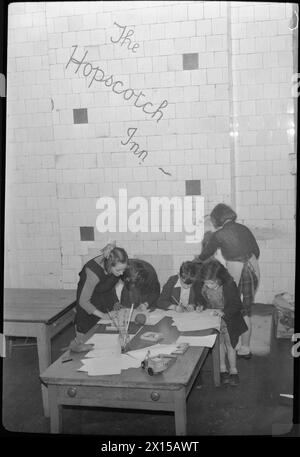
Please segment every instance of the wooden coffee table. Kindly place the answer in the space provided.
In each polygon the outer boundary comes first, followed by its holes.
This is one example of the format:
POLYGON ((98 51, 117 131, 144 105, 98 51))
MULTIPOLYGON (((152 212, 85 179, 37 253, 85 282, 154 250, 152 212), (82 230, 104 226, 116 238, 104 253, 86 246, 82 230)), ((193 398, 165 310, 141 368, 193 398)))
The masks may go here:
MULTIPOLYGON (((37 344, 39 368, 39 373, 42 373, 51 363, 51 339, 70 323, 74 320, 74 310, 76 294, 76 290, 32 289, 4 289, 4 336, 34 337, 37 338, 37 344)), ((44 411, 45 416, 49 416, 48 403, 48 389, 42 384, 42 395, 44 411)))
MULTIPOLYGON (((77 371, 81 364, 80 360, 85 354, 70 354, 73 360, 62 364, 62 359, 66 357, 66 353, 49 367, 41 376, 42 381, 48 385, 49 393, 50 421, 51 433, 60 433, 62 429, 62 409, 63 405, 118 408, 166 411, 173 411, 175 416, 175 423, 176 435, 187 435, 187 425, 186 404, 189 393, 209 351, 209 348, 199 347, 190 347, 185 354, 178 356, 176 362, 164 372, 151 377, 142 368, 133 368, 122 371, 120 375, 98 376, 90 376, 86 373, 77 371)), ((139 338, 146 331, 158 331, 164 333, 164 339, 161 343, 173 343, 180 334, 176 327, 172 327, 172 318, 166 316, 155 326, 147 326, 131 341, 129 349, 137 349, 150 345, 139 338)), ((200 332, 190 332, 189 335, 195 335, 217 333, 216 343, 212 349, 214 380, 216 386, 220 385, 219 358, 219 335, 214 329, 200 332)), ((86 335, 86 339, 90 338, 92 334, 105 332, 104 326, 97 325, 86 335)))

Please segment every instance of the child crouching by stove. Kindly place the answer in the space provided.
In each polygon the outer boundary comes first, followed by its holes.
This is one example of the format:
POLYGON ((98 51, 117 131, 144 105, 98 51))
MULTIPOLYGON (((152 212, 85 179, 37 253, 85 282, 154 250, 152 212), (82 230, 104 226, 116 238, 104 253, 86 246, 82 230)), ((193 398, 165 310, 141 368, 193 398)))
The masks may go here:
POLYGON ((247 326, 242 316, 242 304, 237 286, 235 282, 226 269, 220 262, 215 259, 211 259, 201 264, 200 275, 200 279, 195 284, 195 291, 202 308, 197 308, 200 310, 210 308, 217 314, 221 316, 220 341, 220 361, 221 383, 236 386, 239 384, 239 378, 236 366, 236 346, 239 340, 239 336, 247 330, 247 326), (226 365, 226 352, 228 357, 229 371, 226 365))

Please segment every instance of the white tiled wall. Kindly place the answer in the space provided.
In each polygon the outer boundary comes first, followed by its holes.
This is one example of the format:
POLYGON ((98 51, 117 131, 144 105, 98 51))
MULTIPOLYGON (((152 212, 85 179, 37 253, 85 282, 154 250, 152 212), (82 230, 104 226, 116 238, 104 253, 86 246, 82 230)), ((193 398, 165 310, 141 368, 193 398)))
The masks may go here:
POLYGON ((112 237, 127 249, 130 256, 156 256, 161 283, 179 267, 180 262, 198 253, 200 248, 184 242, 184 233, 130 233, 100 234, 95 228, 95 242, 80 241, 80 226, 95 226, 97 214, 96 201, 100 196, 117 196, 120 188, 127 188, 128 196, 185 196, 185 180, 200 179, 206 214, 219 202, 231 203, 233 183, 235 179, 238 216, 255 231, 262 249, 262 279, 259 300, 270 301, 277 291, 293 289, 294 245, 294 176, 290 175, 288 155, 294 149, 289 133, 293 119, 293 105, 289 84, 293 70, 291 32, 288 27, 292 4, 220 2, 140 2, 50 2, 10 4, 9 11, 7 155, 6 222, 6 285, 10 287, 75 288, 82 263, 112 237), (79 45, 74 56, 80 58, 88 51, 86 60, 124 83, 124 87, 141 90, 156 107, 165 99, 169 102, 159 123, 102 84, 90 82, 72 63, 66 68, 75 45, 79 45), (140 44, 135 53, 110 41, 118 32, 114 22, 134 29, 133 41, 140 44), (136 140, 149 155, 141 165, 128 147, 120 145, 129 127, 137 127, 136 140), (199 53, 199 70, 182 70, 182 53, 199 53), (73 108, 88 108, 88 124, 73 124, 73 108), (230 131, 230 115, 236 122, 235 150, 231 152, 230 131), (233 81, 233 104, 229 99, 230 75, 233 81), (232 173, 231 159, 235 157, 235 178, 232 173), (164 175, 157 167, 162 167, 172 175, 164 175), (231 21, 231 37, 227 26, 231 21))
POLYGON ((275 292, 288 290, 292 292, 294 287, 295 247, 295 177, 290 173, 289 154, 294 152, 294 102, 291 92, 291 81, 293 70, 292 32, 289 27, 292 10, 292 4, 276 3, 232 2, 232 44, 233 54, 232 58, 234 84, 233 88, 234 112, 236 138, 236 170, 237 178, 236 185, 237 211, 239 215, 255 232, 261 248, 261 286, 256 300, 272 300, 275 292))

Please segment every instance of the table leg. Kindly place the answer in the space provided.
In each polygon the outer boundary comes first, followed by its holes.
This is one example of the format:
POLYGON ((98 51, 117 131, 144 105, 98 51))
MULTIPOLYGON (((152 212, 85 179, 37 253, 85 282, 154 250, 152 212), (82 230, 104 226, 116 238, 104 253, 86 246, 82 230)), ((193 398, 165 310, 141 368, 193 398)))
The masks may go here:
POLYGON ((56 386, 49 386, 49 398, 50 420, 50 432, 53 433, 61 433, 62 429, 62 405, 58 404, 57 400, 58 396, 56 389, 56 386))
MULTIPOLYGON (((50 338, 47 325, 43 324, 39 324, 37 331, 37 347, 38 351, 39 371, 40 374, 44 372, 48 367, 51 363, 51 349, 50 338)), ((46 386, 42 384, 42 398, 43 402, 44 414, 47 417, 49 417, 48 393, 48 390, 46 386)))
POLYGON ((174 410, 175 418, 175 428, 176 436, 185 436, 187 433, 187 426, 186 403, 186 393, 184 388, 181 389, 176 391, 174 391, 174 400, 175 406, 174 410))
POLYGON ((215 343, 212 349, 213 372, 214 382, 214 383, 216 387, 220 386, 220 343, 219 341, 220 337, 218 332, 215 342, 215 343))
POLYGON ((5 337, 4 345, 5 343, 4 351, 7 353, 3 355, 4 357, 11 358, 12 356, 13 343, 12 342, 12 337, 9 336, 5 337))

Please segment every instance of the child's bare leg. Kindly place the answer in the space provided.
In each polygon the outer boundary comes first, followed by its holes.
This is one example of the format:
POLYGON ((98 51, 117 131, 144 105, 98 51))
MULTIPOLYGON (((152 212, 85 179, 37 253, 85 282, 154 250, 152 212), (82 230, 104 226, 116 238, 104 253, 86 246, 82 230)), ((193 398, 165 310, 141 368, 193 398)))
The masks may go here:
POLYGON ((242 355, 246 355, 250 353, 250 342, 252 326, 251 325, 251 320, 249 316, 245 315, 244 318, 245 322, 248 327, 248 330, 241 335, 241 346, 238 352, 238 354, 242 355))
POLYGON ((235 374, 237 373, 236 362, 236 351, 231 345, 231 348, 228 348, 228 353, 227 351, 228 356, 230 372, 230 374, 235 374))
POLYGON ((228 333, 225 337, 225 343, 227 351, 227 355, 228 357, 230 374, 237 374, 236 361, 236 350, 232 347, 228 333))
POLYGON ((220 335, 220 372, 223 373, 227 371, 226 364, 226 351, 224 337, 221 333, 220 335))

